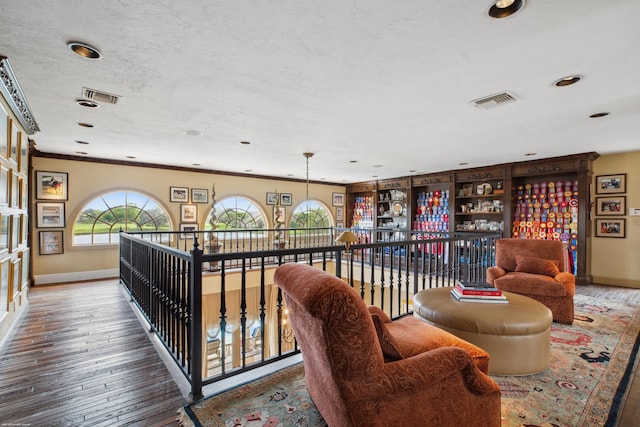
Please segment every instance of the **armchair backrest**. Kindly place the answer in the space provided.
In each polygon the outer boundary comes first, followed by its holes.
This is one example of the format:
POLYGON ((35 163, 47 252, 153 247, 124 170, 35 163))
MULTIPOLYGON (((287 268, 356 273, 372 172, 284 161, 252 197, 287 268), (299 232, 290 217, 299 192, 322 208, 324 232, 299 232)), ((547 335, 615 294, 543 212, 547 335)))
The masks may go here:
POLYGON ((306 374, 313 377, 311 382, 333 388, 338 392, 339 385, 332 382, 348 381, 352 379, 360 379, 373 369, 380 370, 384 363, 382 352, 369 311, 357 292, 342 280, 333 275, 308 265, 290 263, 279 266, 274 275, 274 281, 282 291, 294 332, 304 358, 306 374))
POLYGON ((559 271, 563 272, 567 271, 566 258, 566 249, 563 243, 559 241, 549 240, 519 239, 513 238, 503 238, 496 241, 496 265, 507 271, 516 271, 516 255, 525 256, 557 261, 559 271))

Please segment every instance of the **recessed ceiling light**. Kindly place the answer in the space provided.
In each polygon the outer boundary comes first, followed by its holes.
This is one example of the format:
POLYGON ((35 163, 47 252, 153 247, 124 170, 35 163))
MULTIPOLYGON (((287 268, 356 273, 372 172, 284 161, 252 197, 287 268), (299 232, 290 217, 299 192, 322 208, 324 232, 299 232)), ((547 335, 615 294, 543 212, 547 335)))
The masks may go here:
POLYGON ((75 142, 79 144, 83 144, 87 145, 90 143, 85 141, 76 140, 75 142))
POLYGON ((373 178, 377 178, 379 176, 377 175, 372 175, 373 178))
POLYGON ((86 155, 89 153, 81 151, 76 151, 76 154, 85 155, 86 155))
POLYGON ((356 163, 359 161, 355 160, 351 160, 348 162, 352 163, 356 163))
POLYGON ((504 18, 512 15, 519 11, 524 5, 525 0, 497 0, 490 8, 488 12, 489 16, 496 18, 504 18))
POLYGON ((461 166, 468 165, 468 162, 460 162, 459 165, 461 166))
POLYGON ((287 176, 292 177, 295 175, 293 174, 287 174, 287 176))
POLYGON ((194 163, 191 165, 196 166, 201 166, 201 164, 199 163, 194 163))
POLYGON ((570 76, 564 77, 554 82, 554 85, 558 87, 562 87, 571 85, 576 83, 582 79, 582 76, 578 75, 572 75, 574 76, 570 76))
POLYGON ((87 59, 97 60, 101 58, 102 56, 99 50, 94 47, 84 43, 78 42, 73 41, 68 43, 68 47, 75 53, 80 56, 87 59))
POLYGON ((254 170, 252 169, 246 169, 245 172, 251 172, 254 170))
POLYGON ((89 123, 83 122, 79 122, 78 125, 82 127, 89 128, 93 128, 94 126, 94 125, 89 123))
POLYGON ((241 141, 240 144, 246 145, 250 145, 252 143, 248 141, 241 141))
POLYGON ((525 156, 534 156, 538 154, 534 152, 529 152, 531 153, 526 153, 525 156))
POLYGON ((408 171, 410 172, 408 173, 414 173, 417 171, 413 169, 408 171))
POLYGON ((189 130, 185 131, 186 135, 193 136, 202 136, 203 134, 203 132, 196 130, 189 130))
POLYGON ((374 168, 379 168, 383 167, 383 165, 377 164, 378 165, 373 165, 374 168))
POLYGON ((137 157, 133 156, 126 156, 126 158, 130 159, 134 159, 137 157))
POLYGON ((611 113, 607 112, 603 112, 599 113, 596 113, 589 116, 591 118, 598 118, 607 116, 611 113))
POLYGON ((93 101, 85 99, 80 99, 76 100, 76 102, 78 105, 89 108, 99 108, 100 105, 97 103, 93 101))

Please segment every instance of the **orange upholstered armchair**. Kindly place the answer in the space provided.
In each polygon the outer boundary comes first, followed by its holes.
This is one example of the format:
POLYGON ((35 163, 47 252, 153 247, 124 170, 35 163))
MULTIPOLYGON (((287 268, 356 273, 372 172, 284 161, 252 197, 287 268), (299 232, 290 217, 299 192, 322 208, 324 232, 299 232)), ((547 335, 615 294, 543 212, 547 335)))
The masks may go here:
POLYGON ((552 312, 554 321, 565 324, 572 324, 574 316, 575 277, 570 273, 566 271, 566 250, 563 244, 558 241, 523 239, 506 239, 498 239, 496 246, 496 266, 487 268, 487 281, 503 291, 517 293, 535 299, 548 307, 552 312))
MULTIPOLYGON (((458 347, 442 347, 408 356, 397 354, 398 360, 385 359, 372 314, 354 289, 333 275, 303 264, 284 264, 276 270, 274 281, 281 288, 294 332, 303 356, 307 390, 329 427, 402 425, 407 426, 501 426, 500 390, 497 384, 480 370, 466 351, 458 347)), ((400 352, 413 352, 411 345, 395 349, 400 352)), ((435 328, 416 319, 420 327, 435 328)), ((378 325, 386 323, 384 318, 378 325)))

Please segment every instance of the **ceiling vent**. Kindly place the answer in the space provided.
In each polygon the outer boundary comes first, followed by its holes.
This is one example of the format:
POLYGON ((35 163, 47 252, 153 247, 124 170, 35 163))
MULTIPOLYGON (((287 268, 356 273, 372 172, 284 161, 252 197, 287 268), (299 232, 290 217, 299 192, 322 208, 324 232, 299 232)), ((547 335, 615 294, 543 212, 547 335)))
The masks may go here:
POLYGON ((498 106, 510 103, 515 102, 517 99, 516 95, 510 92, 506 91, 505 92, 499 93, 471 101, 471 102, 475 107, 487 110, 494 108, 498 106))
POLYGON ((105 104, 109 104, 116 105, 121 96, 84 87, 83 86, 82 93, 82 98, 91 100, 105 104))

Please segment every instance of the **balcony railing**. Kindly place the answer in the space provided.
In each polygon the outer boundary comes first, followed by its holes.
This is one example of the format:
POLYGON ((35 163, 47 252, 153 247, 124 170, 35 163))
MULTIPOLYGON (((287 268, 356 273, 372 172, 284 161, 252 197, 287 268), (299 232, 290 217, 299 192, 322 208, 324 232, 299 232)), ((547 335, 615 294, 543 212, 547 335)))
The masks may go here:
POLYGON ((194 231, 192 245, 188 251, 174 247, 181 233, 163 233, 170 245, 159 243, 157 236, 120 234, 120 280, 191 386, 191 396, 196 399, 202 396, 202 386, 299 354, 280 291, 273 283, 273 274, 278 265, 288 262, 304 262, 343 278, 358 292, 367 304, 379 306, 393 318, 412 313, 413 294, 423 289, 453 285, 456 280, 484 281, 486 268, 494 264, 495 242, 501 235, 485 233, 445 233, 427 238, 418 232, 404 232, 390 236, 388 230, 359 231, 361 243, 352 245, 348 252, 334 241, 340 230, 332 229, 286 230, 286 245, 274 244, 272 230, 252 230, 236 231, 235 240, 226 231, 218 241, 221 247, 216 254, 201 250, 202 239, 211 241, 210 231, 194 231))

